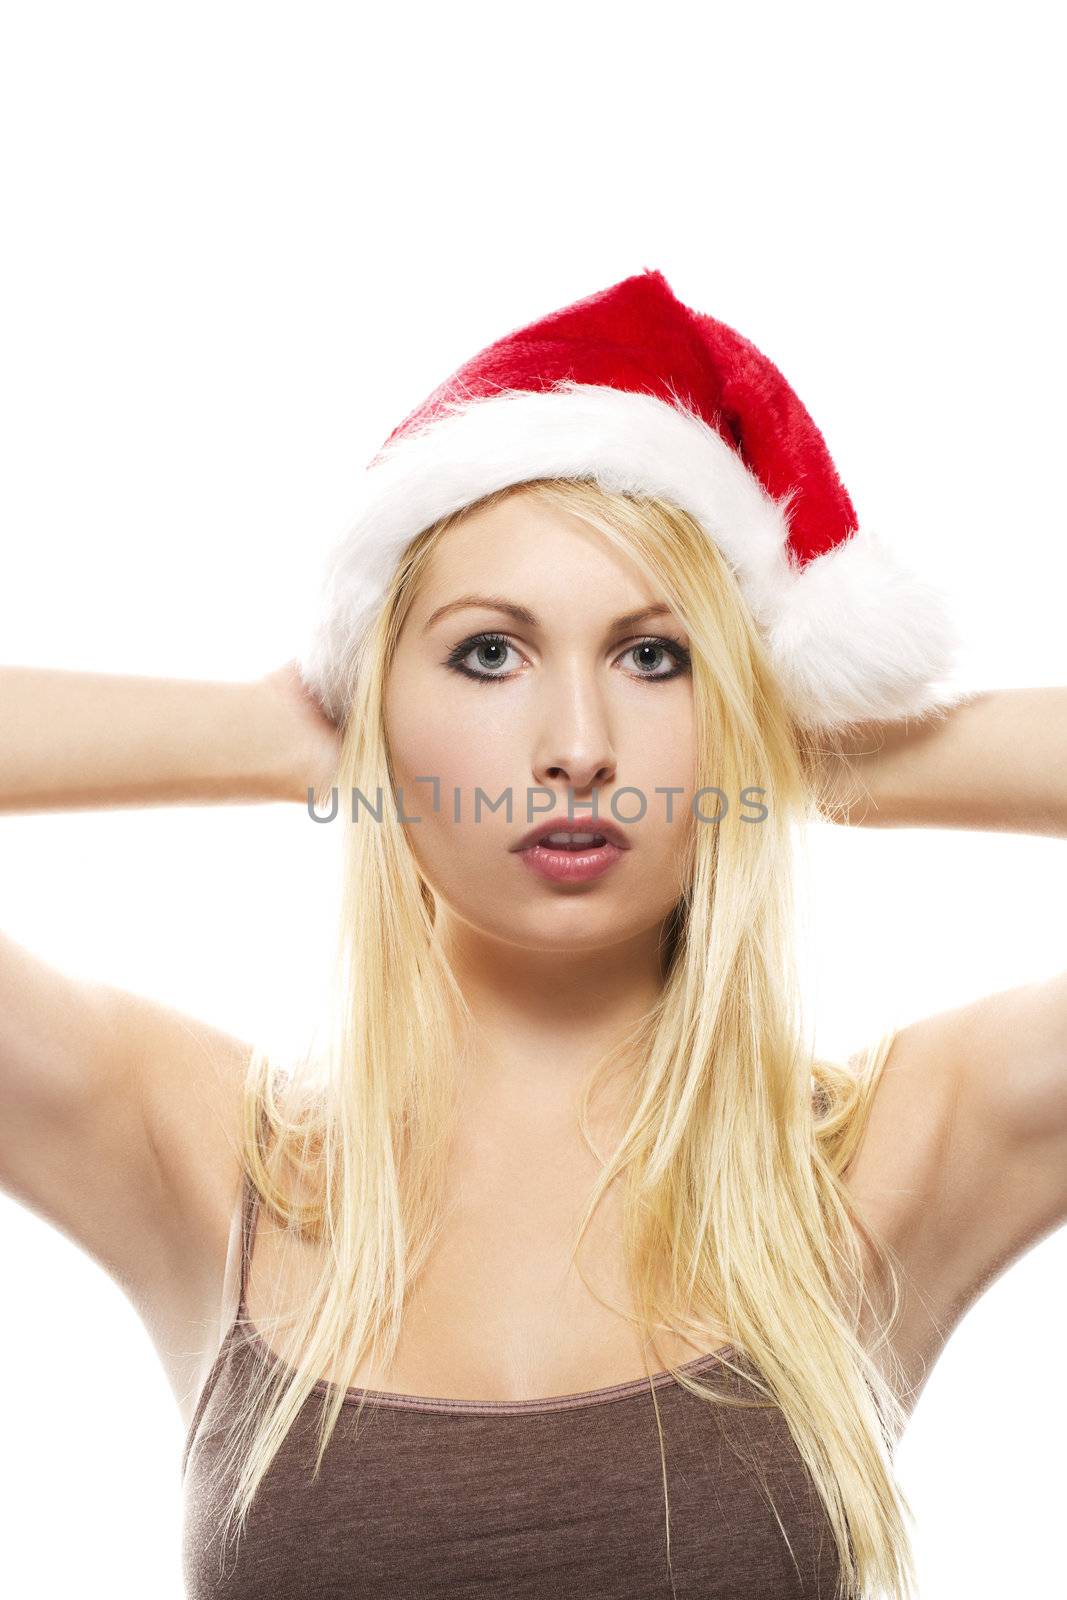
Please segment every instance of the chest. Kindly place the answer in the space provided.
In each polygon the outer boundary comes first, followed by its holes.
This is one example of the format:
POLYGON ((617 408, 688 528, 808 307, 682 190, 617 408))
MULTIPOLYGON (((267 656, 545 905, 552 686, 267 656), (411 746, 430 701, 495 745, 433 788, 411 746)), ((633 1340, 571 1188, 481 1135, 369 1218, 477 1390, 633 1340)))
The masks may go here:
MULTIPOLYGON (((575 1259, 572 1248, 596 1182, 594 1162, 549 1141, 538 1149, 498 1144, 461 1152, 452 1169, 446 1197, 446 1221, 432 1253, 409 1296, 395 1358, 388 1370, 367 1360, 357 1369, 354 1384, 396 1393, 470 1400, 521 1401, 612 1386, 662 1369, 664 1362, 650 1349, 645 1356, 640 1335, 628 1318, 633 1304, 624 1261, 621 1189, 613 1185, 592 1215, 575 1259)), ((264 1222, 256 1230, 246 1302, 248 1314, 258 1327, 275 1302, 291 1308, 309 1287, 314 1263, 293 1258, 290 1245, 264 1222)), ((664 1334, 660 1344, 665 1358, 682 1363, 715 1348, 715 1341, 697 1344, 664 1334)))
MULTIPOLYGON (((715 1350, 721 1340, 691 1341, 661 1329, 658 1352, 642 1345, 624 1259, 621 1184, 611 1186, 591 1216, 575 1259, 571 1250, 597 1181, 598 1163, 579 1138, 472 1123, 450 1162, 443 1230, 406 1304, 399 1345, 388 1369, 366 1359, 355 1372, 354 1384, 397 1394, 512 1403, 623 1384, 715 1350)), ((930 1212, 924 1198, 935 1186, 942 1110, 929 1087, 935 1076, 902 1056, 879 1090, 862 1144, 845 1181, 868 1224, 895 1253, 903 1274, 904 1306, 890 1348, 903 1363, 908 1383, 932 1366, 947 1336, 936 1276, 919 1220, 930 1212)), ((317 1263, 294 1254, 292 1245, 263 1218, 256 1229, 246 1296, 247 1314, 260 1330, 271 1323, 272 1311, 292 1311, 308 1293, 317 1263)), ((884 1289, 864 1238, 859 1241, 876 1296, 884 1289)))

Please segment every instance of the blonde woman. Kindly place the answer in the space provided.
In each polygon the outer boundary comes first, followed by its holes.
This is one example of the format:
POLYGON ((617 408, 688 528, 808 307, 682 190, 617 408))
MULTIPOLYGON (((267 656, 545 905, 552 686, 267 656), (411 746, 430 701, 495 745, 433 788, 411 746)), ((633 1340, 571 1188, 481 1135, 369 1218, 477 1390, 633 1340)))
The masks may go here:
POLYGON ((0 945, 0 1181, 104 1264, 133 1298, 158 1346, 186 1422, 184 1576, 191 1596, 780 1596, 910 1594, 909 1510, 893 1475, 893 1449, 951 1329, 997 1273, 1067 1216, 1067 983, 1034 984, 901 1028, 843 1066, 816 1059, 806 1042, 793 969, 792 846, 807 821, 1067 832, 1058 690, 963 696, 949 685, 954 635, 941 598, 858 524, 819 432, 776 368, 730 328, 678 303, 662 275, 647 271, 496 341, 411 414, 368 469, 359 513, 331 557, 316 625, 300 656, 257 684, 188 683, 3 669, 4 808, 287 799, 342 833, 343 889, 330 1002, 293 1061, 113 986, 72 981, 5 939, 0 945))

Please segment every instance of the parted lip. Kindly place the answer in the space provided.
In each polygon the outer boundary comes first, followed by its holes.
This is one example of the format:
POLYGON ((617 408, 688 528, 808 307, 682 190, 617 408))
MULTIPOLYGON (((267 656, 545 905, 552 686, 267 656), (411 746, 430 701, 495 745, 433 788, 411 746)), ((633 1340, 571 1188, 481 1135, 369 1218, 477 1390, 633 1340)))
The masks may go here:
POLYGON ((547 835, 560 832, 587 833, 598 835, 623 850, 630 847, 624 830, 612 821, 588 818, 570 818, 565 816, 555 819, 547 819, 528 832, 511 850, 519 851, 532 847, 547 835))

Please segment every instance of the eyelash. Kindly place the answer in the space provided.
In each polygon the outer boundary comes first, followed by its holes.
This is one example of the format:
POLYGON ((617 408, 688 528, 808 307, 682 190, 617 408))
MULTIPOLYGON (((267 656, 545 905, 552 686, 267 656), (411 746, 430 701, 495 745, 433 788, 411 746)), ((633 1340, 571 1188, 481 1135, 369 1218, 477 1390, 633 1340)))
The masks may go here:
MULTIPOLYGON (((510 680, 514 673, 475 672, 463 665, 464 658, 482 643, 497 643, 515 649, 507 635, 493 632, 484 632, 469 637, 454 648, 446 658, 445 665, 469 679, 483 683, 510 680)), ((661 636, 646 636, 630 644, 625 653, 629 653, 646 644, 663 648, 677 663, 676 671, 665 674, 635 673, 636 678, 652 682, 671 682, 690 669, 691 655, 689 649, 661 636)))

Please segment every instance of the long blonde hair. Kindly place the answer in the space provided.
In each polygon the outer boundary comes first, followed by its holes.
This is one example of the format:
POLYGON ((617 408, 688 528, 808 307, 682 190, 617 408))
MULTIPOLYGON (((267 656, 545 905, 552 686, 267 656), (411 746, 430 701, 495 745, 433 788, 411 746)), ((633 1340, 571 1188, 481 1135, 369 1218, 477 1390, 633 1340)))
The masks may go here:
MULTIPOLYGON (((756 827, 729 809, 723 823, 691 829, 685 893, 662 929, 663 986, 653 1007, 585 1085, 578 1123, 590 1150, 589 1101, 619 1060, 639 1061, 616 1149, 605 1159, 574 1242, 576 1255, 594 1210, 615 1178, 624 1180, 624 1246, 634 1309, 619 1308, 659 1355, 658 1328, 743 1351, 758 1371, 747 1379, 762 1400, 721 1393, 661 1358, 678 1383, 709 1404, 779 1406, 822 1501, 836 1542, 843 1596, 909 1596, 914 1580, 907 1503, 893 1475, 892 1450, 907 1421, 886 1336, 900 1309, 893 1255, 859 1213, 843 1180, 861 1139, 893 1030, 844 1067, 817 1059, 804 1038, 794 954, 794 848, 797 830, 822 811, 816 746, 786 712, 752 616, 719 549, 689 515, 658 499, 605 492, 593 481, 541 480, 502 490, 477 503, 481 508, 519 490, 581 519, 642 565, 689 631, 699 787, 760 788, 768 816, 756 827), (860 1240, 865 1238, 890 1301, 875 1307, 860 1240), (863 1333, 866 1308, 875 1312, 873 1344, 863 1333)), ((288 1362, 263 1368, 228 1442, 233 1487, 226 1522, 241 1531, 257 1487, 322 1372, 336 1373, 323 1402, 315 1472, 364 1357, 388 1371, 411 1290, 441 1235, 444 1166, 455 1123, 457 1065, 470 1040, 470 1011, 435 936, 436 894, 420 870, 394 806, 383 711, 384 688, 401 627, 436 544, 471 506, 424 530, 408 547, 377 620, 350 661, 351 696, 336 779, 342 795, 360 791, 376 825, 345 824, 340 910, 329 1000, 307 1052, 281 1074, 265 1048, 252 1053, 244 1089, 241 1159, 263 1209, 295 1236, 324 1245, 319 1279, 290 1326, 288 1362)))

